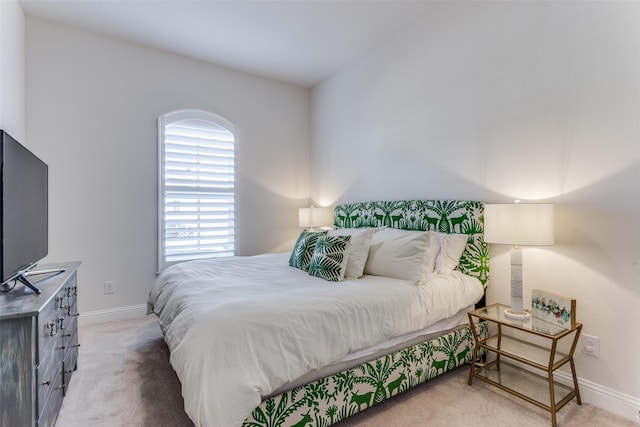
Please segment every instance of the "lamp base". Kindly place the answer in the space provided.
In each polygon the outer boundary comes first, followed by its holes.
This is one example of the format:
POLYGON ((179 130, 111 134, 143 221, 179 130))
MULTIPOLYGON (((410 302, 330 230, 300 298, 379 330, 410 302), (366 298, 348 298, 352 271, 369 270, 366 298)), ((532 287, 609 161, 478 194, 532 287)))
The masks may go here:
POLYGON ((511 319, 525 321, 530 319, 530 313, 523 311, 522 313, 518 313, 513 311, 509 308, 504 310, 504 315, 509 318, 511 319))

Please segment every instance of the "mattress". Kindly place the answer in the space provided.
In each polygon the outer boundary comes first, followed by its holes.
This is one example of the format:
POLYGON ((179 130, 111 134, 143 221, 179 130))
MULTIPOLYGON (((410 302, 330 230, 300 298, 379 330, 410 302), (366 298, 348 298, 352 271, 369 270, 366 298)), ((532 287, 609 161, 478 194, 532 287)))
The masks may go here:
POLYGON ((426 284, 418 285, 405 281, 366 275, 359 279, 335 283, 309 276, 306 272, 288 266, 288 254, 266 254, 252 257, 238 257, 182 263, 166 270, 158 279, 149 296, 149 308, 157 315, 171 353, 170 361, 181 382, 186 411, 196 425, 229 427, 239 425, 264 398, 304 377, 330 367, 334 369, 351 357, 353 362, 402 343, 411 333, 418 337, 436 323, 457 315, 480 299, 484 289, 478 280, 456 272, 446 276, 436 274, 426 284))
POLYGON ((346 356, 342 359, 321 368, 319 370, 310 372, 299 378, 282 386, 265 398, 277 395, 294 388, 343 371, 394 352, 448 333, 468 325, 468 317, 467 313, 475 308, 475 304, 464 308, 454 315, 448 318, 439 321, 425 328, 397 337, 387 340, 374 346, 357 351, 346 356))

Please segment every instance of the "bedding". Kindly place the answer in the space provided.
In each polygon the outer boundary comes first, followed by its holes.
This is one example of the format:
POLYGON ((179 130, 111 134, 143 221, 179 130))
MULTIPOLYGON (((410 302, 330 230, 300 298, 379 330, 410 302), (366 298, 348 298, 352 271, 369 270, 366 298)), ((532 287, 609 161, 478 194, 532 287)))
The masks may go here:
POLYGON ((379 344, 348 355, 339 361, 326 366, 318 370, 309 373, 299 378, 292 382, 287 383, 272 393, 272 396, 286 391, 341 372, 357 366, 361 364, 390 354, 396 351, 405 349, 412 346, 460 329, 468 323, 468 312, 474 309, 474 305, 459 310, 456 314, 417 331, 387 340, 379 344))
POLYGON ((456 268, 459 262, 467 243, 468 236, 464 234, 450 234, 434 232, 431 232, 439 247, 439 253, 436 259, 435 267, 435 271, 440 274, 448 274, 456 268))
POLYGON ((328 231, 320 231, 316 232, 304 230, 299 236, 296 242, 289 258, 289 265, 296 268, 306 271, 308 270, 315 248, 317 241, 319 237, 325 235, 328 231))
POLYGON ((334 236, 324 235, 319 237, 310 262, 308 271, 310 275, 321 278, 328 281, 338 282, 344 279, 347 263, 351 250, 351 236, 334 236))
POLYGON ((411 231, 389 228, 385 228, 373 236, 364 272, 368 274, 405 280, 418 284, 422 283, 430 277, 434 270, 437 249, 428 233, 419 231, 411 231))
MULTIPOLYGON (((478 297, 482 306, 489 270, 487 247, 483 240, 484 204, 474 201, 440 200, 409 200, 338 204, 334 212, 334 231, 302 232, 287 263, 287 253, 197 261, 176 265, 160 275, 149 297, 149 312, 156 312, 171 353, 170 361, 182 383, 186 411, 197 425, 258 427, 307 426, 327 427, 389 397, 472 360, 473 333, 464 319, 478 297), (375 235, 384 228, 428 233, 429 243, 423 257, 416 257, 426 264, 409 277, 383 277, 393 270, 362 275, 371 255, 375 235), (335 250, 320 246, 315 266, 310 269, 321 236, 350 236, 349 244, 335 250), (332 263, 332 268, 314 277, 314 270, 332 263)), ((402 253, 402 245, 378 263, 383 267, 402 253)), ((386 232, 375 240, 394 240, 395 232, 386 232)), ((480 337, 488 333, 480 323, 480 337)))
MULTIPOLYGON (((371 360, 364 360, 359 364, 336 373, 302 385, 263 400, 260 404, 243 423, 242 427, 283 427, 306 426, 327 427, 398 394, 472 360, 474 340, 470 326, 464 326, 444 333, 371 360)), ((486 338, 488 333, 487 323, 479 323, 478 337, 486 338)), ((428 424, 428 420, 417 420, 416 425, 428 424)))
POLYGON ((435 274, 419 286, 410 281, 366 274, 358 279, 330 282, 310 275, 301 269, 289 267, 288 254, 267 254, 256 256, 194 261, 172 266, 160 275, 149 296, 149 308, 157 315, 170 351, 170 361, 182 384, 186 411, 196 425, 228 427, 241 425, 263 399, 284 385, 365 349, 422 329, 450 317, 479 300, 484 293, 481 282, 457 271, 446 274, 435 274))
POLYGON ((345 279, 356 279, 363 275, 366 262, 368 257, 372 236, 381 229, 377 228, 363 228, 361 229, 347 229, 329 230, 327 234, 331 236, 350 236, 351 246, 347 262, 345 274, 345 279))

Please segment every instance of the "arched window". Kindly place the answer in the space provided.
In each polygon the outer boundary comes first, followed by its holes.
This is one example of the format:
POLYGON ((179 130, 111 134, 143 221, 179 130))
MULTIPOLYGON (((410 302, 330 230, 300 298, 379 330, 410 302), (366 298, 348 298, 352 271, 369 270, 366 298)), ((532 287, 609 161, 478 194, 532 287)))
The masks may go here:
POLYGON ((235 153, 237 130, 232 123, 212 113, 196 110, 180 110, 159 117, 159 194, 158 267, 160 271, 172 264, 188 260, 235 255, 235 201, 236 197, 235 178, 235 153))

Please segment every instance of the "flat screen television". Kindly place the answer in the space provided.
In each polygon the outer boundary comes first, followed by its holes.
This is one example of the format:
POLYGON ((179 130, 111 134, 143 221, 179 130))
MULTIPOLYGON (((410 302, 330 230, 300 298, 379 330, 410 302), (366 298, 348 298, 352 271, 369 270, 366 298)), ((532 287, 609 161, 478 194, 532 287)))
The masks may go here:
POLYGON ((4 131, 0 130, 0 239, 0 276, 1 280, 0 291, 10 291, 18 281, 40 294, 40 289, 28 279, 29 276, 40 272, 30 271, 48 252, 48 166, 41 160, 4 131))

